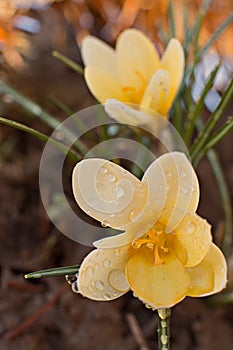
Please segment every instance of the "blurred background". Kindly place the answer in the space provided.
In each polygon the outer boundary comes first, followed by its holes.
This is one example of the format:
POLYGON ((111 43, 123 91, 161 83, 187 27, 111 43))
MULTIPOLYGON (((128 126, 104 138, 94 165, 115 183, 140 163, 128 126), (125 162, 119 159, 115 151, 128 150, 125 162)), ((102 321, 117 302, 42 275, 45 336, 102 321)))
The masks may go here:
MULTIPOLYGON (((108 302, 93 302, 73 293, 62 277, 39 280, 24 281, 24 273, 50 267, 78 264, 90 249, 73 242, 52 226, 44 210, 40 199, 38 179, 40 158, 45 144, 37 138, 0 123, 0 319, 0 348, 4 350, 48 350, 52 348, 58 350, 86 349, 91 350, 137 350, 156 349, 156 316, 130 293, 116 301, 108 302)), ((14 89, 14 93, 0 88, 0 115, 25 124, 49 135, 53 131, 18 100, 15 92, 25 96, 34 102, 60 121, 78 110, 96 103, 86 87, 83 77, 69 68, 51 53, 55 50, 82 65, 79 48, 82 38, 91 33, 113 45, 121 31, 132 26, 141 30, 152 39, 161 54, 170 35, 169 6, 168 0, 112 0, 0 0, 0 80, 14 89)), ((233 305, 210 307, 207 301, 187 298, 174 308, 171 323, 171 341, 173 350, 207 350, 232 349, 233 331, 233 305)), ((198 212, 213 225, 213 231, 216 242, 221 241, 223 222, 223 213, 213 174, 205 158, 198 168, 201 190, 201 203, 198 212)), ((233 29, 232 24, 221 36, 208 52, 214 54, 200 66, 202 76, 216 58, 224 62, 224 81, 232 79, 233 63, 233 29)), ((214 0, 209 7, 200 32, 200 44, 204 45, 212 34, 233 10, 232 0, 218 1, 214 0)), ((177 36, 182 42, 187 27, 192 26, 198 15, 201 1, 173 0, 173 5, 177 36)), ((233 194, 233 172, 232 133, 222 141, 217 148, 226 179, 233 194)), ((206 113, 213 108, 214 97, 206 105, 206 113)), ((230 254, 228 259, 230 268, 233 260, 230 254)), ((231 275, 228 289, 232 292, 231 275)), ((190 50, 188 60, 193 57, 190 50)), ((221 85, 217 90, 221 95, 221 85)))

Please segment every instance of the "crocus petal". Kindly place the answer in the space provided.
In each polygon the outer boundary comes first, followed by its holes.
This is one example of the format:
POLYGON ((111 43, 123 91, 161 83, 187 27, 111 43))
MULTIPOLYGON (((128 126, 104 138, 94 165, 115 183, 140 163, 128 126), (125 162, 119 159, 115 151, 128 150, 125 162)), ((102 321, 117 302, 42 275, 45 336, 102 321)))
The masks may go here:
POLYGON ((105 103, 105 110, 108 115, 112 118, 123 124, 127 124, 134 126, 145 126, 146 129, 156 135, 165 125, 164 118, 160 114, 155 111, 148 109, 142 107, 140 111, 135 108, 139 107, 131 103, 127 104, 121 102, 115 99, 108 99, 105 103))
POLYGON ((193 168, 191 164, 183 153, 179 152, 172 152, 164 155, 159 158, 158 161, 160 165, 164 172, 165 176, 166 183, 165 185, 167 190, 166 195, 166 201, 163 209, 169 209, 163 214, 162 223, 166 226, 173 230, 176 228, 187 212, 192 213, 196 211, 198 205, 199 197, 199 186, 197 177, 193 168))
POLYGON ((130 102, 127 96, 122 90, 121 85, 117 79, 112 75, 106 71, 93 66, 87 66, 85 69, 85 79, 90 90, 97 100, 103 103, 110 97, 126 102, 130 102))
POLYGON ((123 230, 127 228, 127 225, 132 223, 132 219, 136 218, 143 209, 147 200, 147 189, 145 185, 140 182, 140 180, 118 165, 112 162, 96 158, 94 159, 85 159, 78 163, 74 168, 72 181, 74 197, 81 209, 100 222, 104 225, 123 230))
POLYGON ((213 280, 212 287, 208 290, 195 289, 191 288, 187 295, 197 297, 202 296, 206 296, 220 292, 221 290, 225 288, 227 281, 227 267, 226 260, 223 254, 219 248, 213 243, 212 243, 208 252, 205 257, 200 264, 192 268, 187 269, 190 276, 191 284, 193 286, 201 286, 206 282, 201 281, 201 276, 197 275, 200 273, 204 278, 209 279, 213 274, 213 280), (212 271, 210 273, 209 269, 212 271))
POLYGON ((145 303, 156 309, 163 307, 171 307, 183 299, 186 295, 190 281, 189 276, 186 270, 176 257, 172 254, 167 254, 163 255, 164 263, 156 266, 154 264, 154 258, 153 251, 148 248, 140 248, 129 260, 126 265, 126 276, 130 286, 136 296, 145 303))
POLYGON ((123 86, 130 86, 140 90, 142 85, 146 86, 148 82, 158 67, 159 65, 159 58, 157 53, 152 42, 141 32, 135 29, 129 29, 122 32, 122 34, 118 38, 116 46, 116 52, 118 69, 118 73, 123 86))
POLYGON ((192 267, 199 264, 203 259, 207 253, 210 247, 212 239, 211 232, 211 227, 206 220, 202 218, 196 214, 186 214, 181 222, 174 232, 177 238, 186 250, 188 259, 185 266, 192 267))
POLYGON ((83 39, 81 46, 81 53, 83 61, 86 66, 92 66, 102 70, 113 76, 117 79, 116 70, 116 58, 115 51, 108 45, 101 40, 93 36, 88 36, 83 39))
POLYGON ((126 262, 129 258, 130 246, 125 246, 118 249, 94 249, 83 261, 80 268, 78 278, 78 291, 84 296, 94 300, 111 300, 119 297, 124 294, 130 289, 124 272, 126 262))
POLYGON ((150 108, 158 112, 163 115, 167 114, 168 109, 164 107, 168 106, 167 105, 167 102, 170 96, 170 80, 169 73, 162 69, 160 69, 156 71, 156 72, 152 77, 148 85, 141 101, 141 105, 145 107, 150 108))
POLYGON ((160 66, 162 67, 160 68, 167 70, 169 74, 170 78, 171 89, 170 98, 169 98, 165 107, 167 109, 169 109, 172 102, 178 90, 180 85, 183 78, 184 70, 185 59, 184 58, 184 51, 180 43, 177 39, 173 38, 169 41, 169 42, 165 51, 162 57, 160 66))

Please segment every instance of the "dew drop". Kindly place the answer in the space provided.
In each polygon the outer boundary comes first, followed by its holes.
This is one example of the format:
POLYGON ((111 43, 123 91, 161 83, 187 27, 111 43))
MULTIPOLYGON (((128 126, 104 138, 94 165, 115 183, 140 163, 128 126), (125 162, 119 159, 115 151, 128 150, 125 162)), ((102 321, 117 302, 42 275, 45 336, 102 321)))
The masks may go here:
POLYGON ((129 285, 126 279, 124 272, 121 270, 116 269, 114 270, 113 270, 109 273, 108 280, 111 287, 118 291, 123 292, 128 290, 129 289, 129 285))
POLYGON ((136 210, 132 210, 130 213, 130 219, 131 221, 135 221, 140 213, 140 211, 135 209, 136 210))
POLYGON ((189 220, 185 223, 185 231, 189 234, 195 233, 194 232, 196 228, 196 224, 189 220))
POLYGON ((181 178, 183 178, 183 179, 187 177, 187 174, 185 170, 184 169, 180 169, 179 175, 180 173, 181 178))
POLYGON ((110 173, 110 175, 109 173, 107 178, 109 182, 113 182, 116 181, 116 176, 114 174, 110 173))
POLYGON ((90 266, 86 268, 88 269, 85 270, 85 275, 90 278, 91 277, 94 275, 94 271, 92 267, 90 266))
POLYGON ((181 191, 183 194, 187 194, 188 193, 188 189, 184 187, 181 187, 181 191))
POLYGON ((115 248, 114 251, 115 256, 120 256, 121 253, 119 248, 115 248))
POLYGON ((114 189, 113 190, 113 191, 117 198, 121 198, 125 193, 125 191, 123 187, 119 185, 116 185, 114 189))
POLYGON ((103 297, 105 300, 109 300, 112 299, 112 295, 109 293, 105 293, 103 296, 103 297))
POLYGON ((167 324, 166 325, 166 321, 162 320, 161 323, 162 328, 165 328, 167 324))
POLYGON ((166 226, 165 232, 171 234, 173 232, 171 228, 167 227, 166 226))
POLYGON ((109 222, 104 220, 101 224, 102 227, 106 227, 110 226, 110 223, 109 222))
POLYGON ((171 172, 170 172, 167 170, 164 171, 166 177, 170 177, 171 176, 171 172))
POLYGON ((153 307, 149 304, 145 304, 145 306, 147 309, 151 309, 153 307))
POLYGON ((100 266, 97 262, 94 266, 94 268, 97 272, 99 270, 100 266))
POLYGON ((160 337, 161 341, 161 343, 164 345, 166 345, 168 341, 168 336, 166 335, 161 335, 161 339, 160 337))
POLYGON ((101 173, 105 174, 108 173, 108 169, 107 168, 103 166, 103 167, 100 168, 101 173))
POLYGON ((101 280, 98 280, 94 281, 94 288, 99 291, 103 291, 104 289, 104 284, 101 280))
POLYGON ((109 217, 114 218, 115 216, 115 214, 114 213, 110 213, 109 216, 109 217))
POLYGON ((73 292, 75 293, 79 293, 77 281, 75 281, 72 285, 71 287, 73 292))
POLYGON ((103 263, 103 264, 105 268, 109 268, 111 265, 111 261, 109 259, 105 259, 103 263))

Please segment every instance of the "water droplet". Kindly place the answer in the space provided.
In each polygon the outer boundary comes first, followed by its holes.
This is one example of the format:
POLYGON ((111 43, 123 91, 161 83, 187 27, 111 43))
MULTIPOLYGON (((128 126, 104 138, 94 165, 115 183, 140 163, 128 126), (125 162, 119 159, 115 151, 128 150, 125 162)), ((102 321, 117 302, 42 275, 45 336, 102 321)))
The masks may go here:
POLYGON ((145 306, 147 309, 151 309, 153 307, 151 305, 146 303, 145 306))
POLYGON ((162 328, 165 328, 166 326, 166 321, 162 320, 161 323, 162 328))
POLYGON ((163 345, 166 345, 168 341, 168 336, 166 335, 161 335, 161 338, 160 338, 163 345))
POLYGON ((109 268, 111 265, 111 261, 109 259, 105 259, 103 263, 103 264, 105 268, 109 268))
POLYGON ((97 272, 99 270, 100 266, 97 262, 94 266, 94 268, 97 272))
POLYGON ((129 289, 129 285, 126 279, 124 272, 121 270, 115 269, 110 272, 108 278, 109 283, 111 286, 113 288, 118 291, 119 291, 123 292, 128 290, 129 289))
POLYGON ((113 191, 117 198, 121 198, 125 193, 125 191, 123 187, 119 185, 116 185, 113 190, 113 191))
POLYGON ((183 177, 183 179, 187 177, 187 173, 186 172, 182 167, 179 172, 179 173, 181 177, 182 179, 183 177))
POLYGON ((164 171, 166 177, 170 177, 171 176, 171 172, 167 170, 164 171))
POLYGON ((103 296, 104 299, 107 300, 111 300, 112 299, 112 295, 109 293, 105 293, 103 296))
POLYGON ((107 178, 109 182, 113 182, 116 181, 116 176, 114 174, 110 173, 107 178))
POLYGON ((140 213, 140 211, 135 209, 136 210, 132 210, 130 213, 130 219, 131 221, 135 221, 140 213))
POLYGON ((186 220, 185 227, 185 231, 189 234, 195 233, 194 232, 196 228, 196 224, 190 220, 188 220, 187 222, 186 220))
POLYGON ((98 280, 94 281, 94 287, 99 291, 103 291, 104 289, 104 284, 101 280, 98 280))
POLYGON ((184 187, 181 187, 181 191, 183 194, 187 194, 188 193, 188 189, 184 187))
POLYGON ((109 216, 110 217, 112 218, 116 216, 115 215, 114 213, 110 213, 109 216))
POLYGON ((107 168, 103 166, 103 167, 100 168, 101 173, 105 174, 109 171, 108 170, 107 168))
POLYGON ((86 268, 88 269, 85 270, 85 275, 88 277, 92 277, 94 275, 94 271, 92 267, 90 266, 86 268))
POLYGON ((119 256, 121 253, 120 249, 116 248, 115 247, 114 252, 115 256, 119 256))
POLYGON ((72 285, 71 287, 73 292, 76 293, 78 293, 79 292, 78 287, 77 281, 75 281, 72 285))
POLYGON ((109 222, 104 220, 101 224, 102 227, 106 227, 110 226, 110 223, 109 222))
POLYGON ((167 227, 166 226, 165 232, 170 234, 171 233, 173 232, 171 228, 167 227))

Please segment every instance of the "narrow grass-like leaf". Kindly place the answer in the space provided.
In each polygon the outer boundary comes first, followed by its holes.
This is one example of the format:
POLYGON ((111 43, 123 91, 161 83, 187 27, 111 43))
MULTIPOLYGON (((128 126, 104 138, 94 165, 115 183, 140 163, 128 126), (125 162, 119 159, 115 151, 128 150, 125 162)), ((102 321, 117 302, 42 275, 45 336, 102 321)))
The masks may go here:
POLYGON ((60 53, 56 51, 52 51, 52 55, 56 58, 58 59, 70 68, 79 74, 83 76, 84 75, 84 71, 83 67, 67 57, 60 53))
POLYGON ((171 35, 172 37, 176 37, 176 28, 174 15, 174 11, 172 1, 170 0, 168 6, 168 14, 169 26, 171 31, 171 35))
POLYGON ((195 126, 195 120, 199 117, 204 106, 205 99, 208 93, 212 87, 213 85, 214 80, 220 67, 220 62, 211 73, 207 82, 202 92, 199 100, 193 110, 189 111, 188 115, 187 116, 187 122, 186 124, 184 138, 186 145, 189 145, 192 137, 195 126))
POLYGON ((231 13, 226 19, 217 29, 210 38, 207 42, 198 53, 198 57, 202 57, 214 43, 220 36, 233 22, 233 13, 231 13))
POLYGON ((229 85, 225 91, 219 104, 217 108, 214 113, 210 116, 207 122, 199 133, 198 136, 192 146, 190 152, 191 157, 195 162, 195 159, 204 146, 208 141, 211 133, 217 124, 223 116, 225 111, 232 99, 233 93, 233 79, 229 84, 229 85))
POLYGON ((233 116, 229 117, 224 125, 215 133, 202 149, 196 157, 195 160, 196 163, 206 154, 208 150, 214 147, 224 138, 233 130, 233 116))
POLYGON ((80 159, 79 155, 74 151, 75 150, 69 149, 61 143, 34 129, 25 125, 9 119, 2 117, 0 117, 0 123, 1 123, 10 127, 12 127, 25 132, 34 136, 43 141, 53 143, 57 148, 61 150, 71 158, 76 161, 80 160, 80 159))
POLYGON ((69 275, 76 274, 79 270, 80 265, 72 265, 74 266, 70 266, 55 268, 47 269, 34 272, 24 275, 25 279, 31 279, 49 277, 53 277, 69 275))
POLYGON ((79 140, 76 140, 76 136, 69 130, 64 127, 61 127, 61 123, 47 112, 42 109, 39 105, 32 101, 28 98, 21 94, 11 87, 6 83, 4 81, 0 80, 0 92, 4 93, 11 96, 14 100, 16 102, 24 108, 28 112, 42 120, 42 121, 53 129, 56 129, 60 124, 60 131, 64 133, 64 135, 67 139, 73 143, 75 141, 74 145, 82 154, 86 154, 88 151, 87 147, 79 140))
MULTIPOLYGON (((207 158, 209 162, 216 180, 217 185, 222 203, 224 214, 225 220, 224 231, 224 235, 222 243, 222 248, 225 254, 229 253, 230 247, 231 249, 233 230, 233 214, 232 208, 231 197, 228 186, 217 155, 213 149, 210 149, 207 153, 207 158)), ((199 132, 203 128, 203 124, 201 119, 196 119, 196 125, 199 132)), ((193 161, 192 156, 191 158, 193 163, 196 167, 198 165, 198 161, 193 161)))

